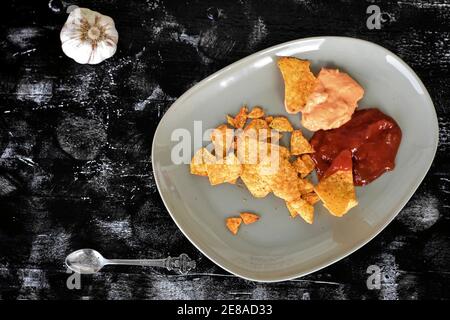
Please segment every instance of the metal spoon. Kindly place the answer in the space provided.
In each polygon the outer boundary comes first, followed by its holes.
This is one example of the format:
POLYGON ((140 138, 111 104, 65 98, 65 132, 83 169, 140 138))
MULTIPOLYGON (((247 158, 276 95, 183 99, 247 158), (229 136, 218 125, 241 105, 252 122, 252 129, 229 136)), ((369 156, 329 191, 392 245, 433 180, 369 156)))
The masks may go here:
POLYGON ((91 249, 81 249, 71 253, 66 257, 65 264, 73 271, 82 274, 93 274, 98 272, 106 265, 127 265, 150 266, 163 267, 170 271, 173 270, 183 274, 188 273, 191 269, 195 268, 196 264, 188 255, 183 253, 179 256, 174 258, 170 257, 163 259, 105 259, 98 251, 91 249))

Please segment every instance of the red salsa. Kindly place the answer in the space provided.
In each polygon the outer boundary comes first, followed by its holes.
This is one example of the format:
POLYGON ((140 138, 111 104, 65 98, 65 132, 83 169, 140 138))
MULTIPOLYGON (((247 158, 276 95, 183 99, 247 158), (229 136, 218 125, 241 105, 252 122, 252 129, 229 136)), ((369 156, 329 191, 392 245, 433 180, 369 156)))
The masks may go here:
POLYGON ((347 150, 351 151, 353 163, 353 173, 354 185, 358 186, 362 186, 367 184, 374 180, 387 171, 393 170, 395 166, 395 158, 401 141, 402 133, 400 128, 395 120, 381 112, 380 110, 374 108, 359 110, 354 113, 350 121, 338 128, 329 130, 318 130, 313 136, 310 142, 316 152, 311 155, 316 165, 316 170, 320 180, 333 161, 342 151, 347 150))

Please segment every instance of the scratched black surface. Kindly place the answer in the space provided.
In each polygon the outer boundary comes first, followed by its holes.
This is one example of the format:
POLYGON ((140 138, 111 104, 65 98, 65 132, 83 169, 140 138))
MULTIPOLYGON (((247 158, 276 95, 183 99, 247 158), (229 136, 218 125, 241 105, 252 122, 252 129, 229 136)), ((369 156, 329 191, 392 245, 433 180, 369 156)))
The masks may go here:
POLYGON ((265 299, 450 299, 450 249, 449 226, 450 168, 450 99, 448 94, 450 65, 450 1, 278 1, 274 0, 222 1, 124 1, 98 0, 75 3, 114 17, 120 36, 118 50, 114 57, 97 66, 80 65, 65 56, 60 49, 59 32, 67 16, 55 1, 3 1, 0 27, 0 299, 265 299), (357 37, 378 43, 398 54, 419 74, 432 96, 439 119, 440 140, 436 158, 422 185, 398 217, 378 236, 362 249, 336 264, 308 276, 287 282, 268 284, 255 283, 234 277, 216 266, 195 249, 177 228, 167 213, 155 187, 150 159, 150 147, 154 131, 162 115, 178 96, 206 76, 227 65, 258 50, 289 40, 318 35, 340 35, 357 37), (66 286, 67 273, 62 262, 66 254, 81 247, 94 247, 109 257, 163 257, 187 252, 198 264, 195 274, 183 276, 159 269, 131 267, 111 267, 94 276, 83 276, 81 290, 69 290, 66 286), (366 268, 373 263, 383 268, 381 290, 368 290, 366 286, 366 268), (371 3, 381 6, 383 23, 381 30, 368 30, 366 9, 371 3))

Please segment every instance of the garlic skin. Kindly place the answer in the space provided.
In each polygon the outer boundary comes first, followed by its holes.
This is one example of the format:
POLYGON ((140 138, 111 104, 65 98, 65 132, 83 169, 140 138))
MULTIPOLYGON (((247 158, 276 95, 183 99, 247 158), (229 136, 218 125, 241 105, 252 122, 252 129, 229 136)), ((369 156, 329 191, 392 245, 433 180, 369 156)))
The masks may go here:
POLYGON ((103 15, 95 11, 85 8, 77 8, 70 12, 68 18, 61 31, 60 36, 63 52, 69 57, 73 59, 78 63, 83 64, 97 64, 113 56, 117 49, 118 35, 113 19, 108 16, 103 15))

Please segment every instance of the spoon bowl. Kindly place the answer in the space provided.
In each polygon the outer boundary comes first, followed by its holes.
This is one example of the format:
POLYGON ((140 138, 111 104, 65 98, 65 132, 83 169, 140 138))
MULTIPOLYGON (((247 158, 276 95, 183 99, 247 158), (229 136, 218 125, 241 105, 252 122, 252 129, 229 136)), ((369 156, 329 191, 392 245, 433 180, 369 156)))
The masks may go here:
POLYGON ((66 258, 65 262, 68 268, 75 272, 82 274, 93 274, 98 272, 106 264, 106 260, 100 253, 95 250, 91 249, 80 249, 69 254, 66 258))

